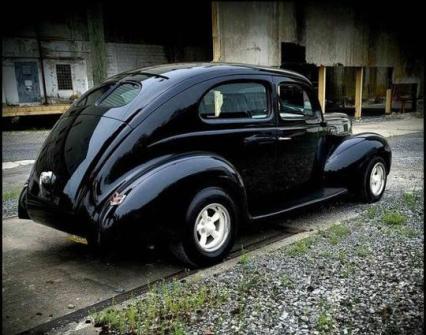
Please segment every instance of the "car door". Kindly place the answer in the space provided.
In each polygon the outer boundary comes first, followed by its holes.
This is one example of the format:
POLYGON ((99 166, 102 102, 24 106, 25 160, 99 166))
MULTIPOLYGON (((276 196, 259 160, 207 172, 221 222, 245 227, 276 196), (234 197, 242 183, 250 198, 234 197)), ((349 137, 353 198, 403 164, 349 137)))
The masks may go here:
POLYGON ((319 153, 325 129, 323 125, 322 113, 318 101, 312 91, 311 87, 301 82, 297 82, 286 78, 276 77, 275 84, 277 99, 276 108, 278 116, 277 127, 277 160, 276 177, 277 189, 280 199, 293 200, 298 196, 305 194, 318 184, 318 177, 320 173, 319 153))
POLYGON ((260 211, 266 202, 267 198, 275 192, 275 185, 274 180, 276 152, 276 120, 273 111, 272 95, 273 85, 271 76, 245 75, 233 80, 214 80, 201 99, 199 106, 199 114, 203 124, 204 132, 209 137, 204 136, 196 140, 203 148, 219 154, 233 164, 243 180, 247 196, 249 209, 251 213, 260 211))

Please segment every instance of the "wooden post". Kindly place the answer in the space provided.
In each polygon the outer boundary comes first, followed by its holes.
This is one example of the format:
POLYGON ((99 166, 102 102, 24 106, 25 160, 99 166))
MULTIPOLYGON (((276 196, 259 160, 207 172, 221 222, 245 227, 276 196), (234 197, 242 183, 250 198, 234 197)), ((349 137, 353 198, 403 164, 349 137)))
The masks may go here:
POLYGON ((361 119, 362 103, 363 75, 363 68, 361 68, 363 67, 357 68, 356 73, 355 94, 355 119, 361 119))
POLYGON ((386 97, 385 110, 385 114, 391 114, 392 106, 392 92, 390 88, 386 90, 386 97))
POLYGON ((318 97, 322 112, 323 113, 325 113, 325 109, 326 89, 326 67, 322 65, 319 67, 318 86, 318 97))
POLYGON ((105 37, 104 31, 103 10, 103 4, 99 2, 93 3, 88 2, 89 5, 86 7, 88 33, 91 64, 93 79, 93 84, 96 85, 104 81, 107 76, 107 61, 105 37))
POLYGON ((217 62, 221 60, 221 43, 219 17, 219 3, 216 1, 212 1, 212 31, 213 53, 213 62, 217 62))

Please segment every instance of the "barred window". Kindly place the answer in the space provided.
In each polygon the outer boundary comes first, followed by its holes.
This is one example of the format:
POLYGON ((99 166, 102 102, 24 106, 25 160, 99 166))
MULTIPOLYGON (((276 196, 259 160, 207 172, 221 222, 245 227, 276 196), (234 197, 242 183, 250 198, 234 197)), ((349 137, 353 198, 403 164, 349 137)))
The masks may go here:
POLYGON ((58 88, 60 90, 71 90, 73 89, 71 72, 71 65, 69 64, 56 64, 56 69, 58 88))

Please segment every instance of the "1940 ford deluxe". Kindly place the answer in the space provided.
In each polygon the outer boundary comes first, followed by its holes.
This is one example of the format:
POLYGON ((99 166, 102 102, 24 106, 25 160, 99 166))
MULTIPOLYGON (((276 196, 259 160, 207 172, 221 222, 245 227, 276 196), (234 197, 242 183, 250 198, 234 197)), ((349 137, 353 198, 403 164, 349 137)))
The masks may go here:
POLYGON ((206 63, 202 64, 172 64, 139 69, 116 75, 86 93, 61 116, 45 142, 19 199, 19 217, 32 220, 66 232, 86 237, 90 244, 100 247, 133 237, 161 238, 167 242, 177 257, 191 266, 202 266, 221 261, 231 248, 239 225, 277 216, 294 209, 350 192, 357 194, 363 201, 374 202, 382 198, 391 164, 391 150, 384 137, 373 133, 351 135, 351 122, 345 114, 323 114, 309 80, 294 72, 246 65, 206 63))

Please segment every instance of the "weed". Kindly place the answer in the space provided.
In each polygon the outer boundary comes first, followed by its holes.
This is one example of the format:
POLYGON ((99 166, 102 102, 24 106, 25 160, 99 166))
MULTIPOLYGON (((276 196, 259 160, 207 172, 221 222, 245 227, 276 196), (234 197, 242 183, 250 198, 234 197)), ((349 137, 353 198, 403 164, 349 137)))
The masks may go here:
POLYGON ((356 247, 355 252, 358 257, 362 257, 362 258, 366 257, 371 253, 369 249, 366 245, 360 245, 356 247))
POLYGON ((396 232, 401 235, 408 238, 415 238, 421 235, 421 232, 418 230, 414 228, 410 227, 403 225, 405 226, 400 226, 395 229, 396 232))
POLYGON ((407 192, 403 194, 403 198, 404 202, 407 206, 409 208, 412 210, 415 208, 416 202, 416 197, 413 193, 409 192, 407 192))
POLYGON ((341 273, 341 277, 343 278, 347 278, 351 275, 355 273, 356 269, 356 268, 355 264, 351 262, 347 262, 343 267, 341 273))
POLYGON ((377 213, 378 212, 377 207, 369 207, 367 210, 367 215, 369 219, 374 219, 376 217, 377 213))
POLYGON ((189 285, 174 281, 175 282, 158 285, 150 289, 142 299, 133 304, 121 309, 111 307, 94 315, 95 324, 105 327, 115 332, 122 333, 141 333, 160 334, 164 333, 177 334, 181 335, 185 333, 184 328, 184 323, 188 321, 189 317, 192 312, 210 308, 226 301, 228 297, 227 291, 217 288, 200 287, 192 290, 189 285))
POLYGON ((344 265, 348 263, 348 256, 346 252, 347 251, 340 250, 338 253, 337 257, 339 261, 342 264, 340 265, 344 265))
POLYGON ((256 273, 248 275, 244 275, 238 285, 238 291, 242 294, 248 293, 258 286, 257 285, 261 282, 261 275, 257 273, 256 273))
POLYGON ((302 255, 308 251, 315 241, 315 238, 311 237, 307 237, 290 245, 288 248, 288 255, 293 256, 295 256, 302 255))
POLYGON ((398 212, 396 211, 386 211, 383 216, 382 219, 383 223, 390 226, 398 226, 404 224, 406 221, 406 217, 398 212))
POLYGON ((3 193, 2 196, 2 201, 11 201, 16 200, 18 199, 20 194, 20 190, 17 190, 13 191, 8 191, 3 193))
POLYGON ((331 244, 335 245, 337 244, 350 234, 351 232, 350 228, 344 224, 335 224, 330 227, 330 228, 325 231, 324 230, 323 236, 327 238, 331 244))
POLYGON ((248 266, 250 261, 249 257, 247 253, 243 253, 240 257, 239 262, 243 267, 247 267, 248 266))
POLYGON ((321 334, 329 334, 334 326, 335 322, 333 318, 330 314, 330 309, 328 304, 323 300, 321 301, 320 302, 320 307, 321 311, 316 323, 315 327, 317 331, 321 334))
POLYGON ((281 278, 281 283, 284 287, 289 288, 293 288, 295 287, 294 282, 287 274, 284 274, 281 278))
POLYGON ((322 258, 329 258, 333 257, 333 254, 329 251, 320 251, 318 255, 319 256, 322 258))

